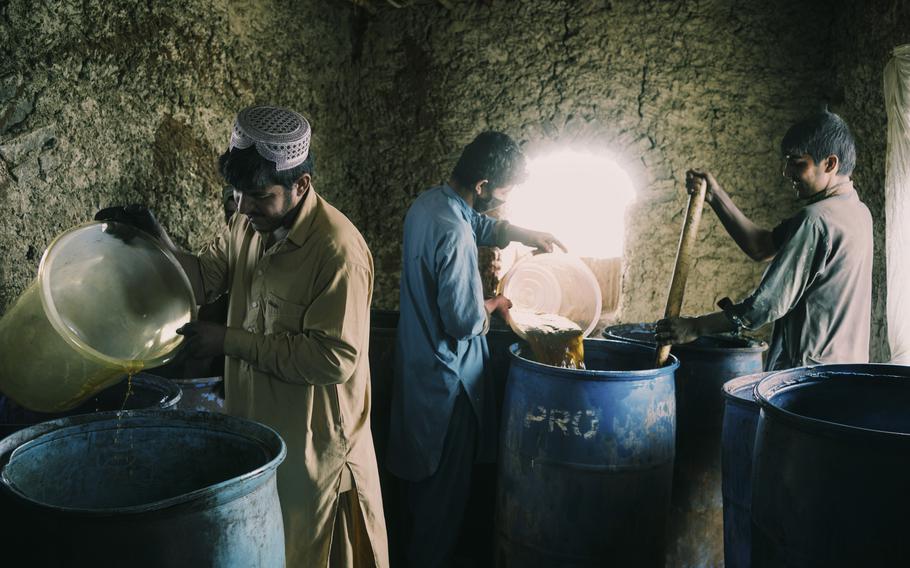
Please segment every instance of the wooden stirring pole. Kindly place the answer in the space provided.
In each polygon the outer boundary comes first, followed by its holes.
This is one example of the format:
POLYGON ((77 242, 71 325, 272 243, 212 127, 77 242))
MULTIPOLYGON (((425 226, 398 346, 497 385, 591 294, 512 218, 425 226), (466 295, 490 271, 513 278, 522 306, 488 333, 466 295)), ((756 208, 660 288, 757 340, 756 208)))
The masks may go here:
MULTIPOLYGON (((691 262, 692 250, 696 239, 704 202, 707 185, 706 181, 702 179, 696 192, 689 196, 686 216, 680 237, 674 270, 666 305, 664 318, 678 317, 680 313, 687 279, 691 262)), ((657 368, 662 367, 669 357, 671 345, 657 347, 657 368)))

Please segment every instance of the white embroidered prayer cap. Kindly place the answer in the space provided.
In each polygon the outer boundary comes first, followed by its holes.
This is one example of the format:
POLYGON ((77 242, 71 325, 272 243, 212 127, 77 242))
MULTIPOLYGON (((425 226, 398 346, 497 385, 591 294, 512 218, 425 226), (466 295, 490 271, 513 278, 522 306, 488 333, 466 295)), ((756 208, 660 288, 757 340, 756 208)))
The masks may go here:
POLYGON ((229 150, 236 148, 244 149, 254 145, 262 157, 276 164, 276 171, 291 169, 304 162, 308 155, 311 131, 308 121, 300 114, 285 108, 270 106, 251 106, 240 111, 234 123, 229 150))

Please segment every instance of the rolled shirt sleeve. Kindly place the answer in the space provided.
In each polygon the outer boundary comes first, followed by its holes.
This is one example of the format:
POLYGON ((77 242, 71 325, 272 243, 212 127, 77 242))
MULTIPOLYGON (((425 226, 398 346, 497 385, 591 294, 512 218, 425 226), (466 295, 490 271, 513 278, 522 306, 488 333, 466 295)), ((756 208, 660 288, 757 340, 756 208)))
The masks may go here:
POLYGON ((475 235, 477 246, 486 246, 505 247, 509 242, 507 239, 508 221, 495 219, 475 211, 471 210, 471 215, 470 222, 475 235))
POLYGON ((226 334, 224 347, 226 355, 243 359, 259 370, 288 383, 322 385, 345 383, 353 374, 364 347, 363 339, 368 332, 369 308, 372 286, 372 271, 369 267, 348 263, 324 265, 320 271, 318 288, 322 291, 313 299, 304 316, 301 333, 281 332, 265 334, 251 333, 241 329, 229 328, 226 334))
POLYGON ((803 219, 800 224, 796 218, 787 227, 783 224, 774 230, 774 240, 781 239, 782 244, 770 265, 765 272, 757 289, 745 300, 724 309, 725 314, 737 325, 750 330, 755 330, 781 318, 791 311, 803 297, 806 291, 813 281, 825 268, 828 245, 823 229, 814 219, 803 219), (789 238, 784 240, 788 232, 789 238))

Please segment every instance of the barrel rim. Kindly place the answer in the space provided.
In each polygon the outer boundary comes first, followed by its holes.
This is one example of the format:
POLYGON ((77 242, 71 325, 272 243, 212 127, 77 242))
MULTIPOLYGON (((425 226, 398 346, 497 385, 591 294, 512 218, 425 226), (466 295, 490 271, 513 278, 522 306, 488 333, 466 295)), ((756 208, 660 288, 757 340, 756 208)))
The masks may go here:
MULTIPOLYGON (((737 338, 719 334, 711 334, 703 337, 711 338, 734 339, 739 339, 750 344, 737 347, 723 347, 701 346, 688 343, 673 345, 671 349, 698 352, 713 353, 717 352, 734 353, 764 353, 769 347, 765 341, 753 340, 745 338, 737 338)), ((634 323, 619 324, 607 327, 601 333, 603 339, 621 341, 643 345, 656 347, 657 343, 653 342, 630 338, 625 338, 618 336, 608 335, 610 330, 623 327, 644 326, 652 326, 656 324, 650 322, 634 323)))
POLYGON ((806 366, 772 372, 755 386, 755 397, 761 408, 762 417, 781 419, 799 428, 812 432, 854 436, 861 436, 866 439, 897 440, 910 442, 910 433, 859 427, 815 418, 795 413, 775 405, 771 399, 778 393, 809 381, 816 381, 823 378, 827 380, 838 376, 866 376, 880 378, 889 378, 910 381, 910 367, 880 363, 866 363, 864 364, 830 364, 806 366), (878 372, 868 372, 872 369, 881 370, 878 372), (865 373, 859 369, 867 369, 865 373))
POLYGON ((723 396, 728 400, 735 402, 758 405, 754 390, 758 383, 768 376, 775 373, 777 371, 762 371, 764 372, 753 373, 734 378, 723 384, 722 389, 723 396), (752 397, 747 398, 737 395, 738 392, 745 391, 748 386, 752 397))
POLYGON ((169 397, 164 406, 157 407, 156 409, 174 409, 183 397, 183 391, 181 387, 168 379, 146 372, 139 372, 132 376, 133 385, 142 384, 159 387, 170 396, 174 392, 173 388, 177 390, 176 395, 171 401, 169 397))
MULTIPOLYGON (((660 368, 624 371, 615 371, 580 369, 570 369, 543 364, 523 357, 519 353, 525 342, 516 342, 509 346, 509 354, 514 363, 531 368, 548 375, 557 375, 563 378, 567 378, 591 380, 624 380, 629 381, 654 379, 666 375, 673 375, 679 366, 679 359, 670 353, 667 364, 660 368)), ((644 345, 615 340, 589 338, 585 340, 585 345, 592 341, 600 343, 632 348, 653 353, 656 350, 644 345)))
POLYGON ((224 381, 223 376, 219 375, 207 377, 180 378, 166 379, 181 387, 185 385, 189 387, 200 387, 213 385, 224 381))
MULTIPOLYGON (((148 372, 141 371, 132 376, 133 388, 140 386, 165 394, 164 405, 159 404, 151 408, 144 408, 130 409, 131 411, 146 410, 174 410, 183 399, 183 390, 178 384, 174 384, 171 380, 148 372)), ((36 419, 43 423, 75 416, 99 413, 97 412, 83 412, 62 416, 58 413, 48 413, 29 411, 39 415, 36 419)), ((16 422, 0 421, 0 426, 14 426, 24 428, 35 425, 40 422, 16 422)), ((126 380, 126 375, 117 382, 92 396, 98 396, 110 389, 114 388, 126 380)), ((79 409, 93 398, 91 396, 78 406, 63 413, 72 412, 79 409)), ((14 398, 7 397, 7 399, 17 404, 14 398)), ((115 410, 106 410, 102 412, 115 412, 115 410)))
MULTIPOLYGON (((232 501, 250 493, 274 474, 278 467, 286 459, 287 448, 283 438, 272 428, 257 421, 204 411, 174 410, 135 410, 93 413, 59 419, 37 424, 14 433, 0 441, 0 486, 7 492, 33 506, 63 515, 97 517, 121 516, 151 514, 184 506, 188 506, 211 495, 225 494, 227 488, 246 485, 245 490, 231 494, 227 501, 232 501), (181 422, 199 429, 213 430, 212 424, 222 423, 236 428, 224 427, 213 429, 246 436, 273 451, 273 456, 262 465, 246 473, 209 486, 157 501, 124 507, 94 508, 64 507, 43 502, 23 493, 7 477, 6 466, 13 454, 21 448, 37 444, 46 436, 55 434, 64 435, 67 430, 87 429, 91 424, 126 420, 136 420, 132 427, 155 420, 158 425, 165 424, 169 421, 181 422)), ((129 427, 121 422, 117 427, 129 427)))

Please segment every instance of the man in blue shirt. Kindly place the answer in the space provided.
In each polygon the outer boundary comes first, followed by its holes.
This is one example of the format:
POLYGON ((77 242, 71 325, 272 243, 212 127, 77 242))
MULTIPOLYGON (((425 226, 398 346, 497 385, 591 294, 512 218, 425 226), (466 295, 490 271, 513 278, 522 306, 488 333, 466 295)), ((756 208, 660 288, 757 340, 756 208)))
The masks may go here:
POLYGON ((505 196, 525 174, 525 159, 515 141, 500 132, 484 132, 465 147, 448 183, 425 191, 414 201, 405 218, 398 332, 390 432, 388 468, 406 482, 407 503, 412 527, 406 550, 408 565, 423 568, 450 565, 470 487, 474 460, 490 460, 494 455, 497 432, 490 380, 484 367, 490 356, 485 336, 494 312, 504 317, 512 302, 500 295, 484 301, 477 257, 477 246, 504 246, 513 240, 549 253, 562 243, 548 233, 527 230, 480 214, 505 196))

